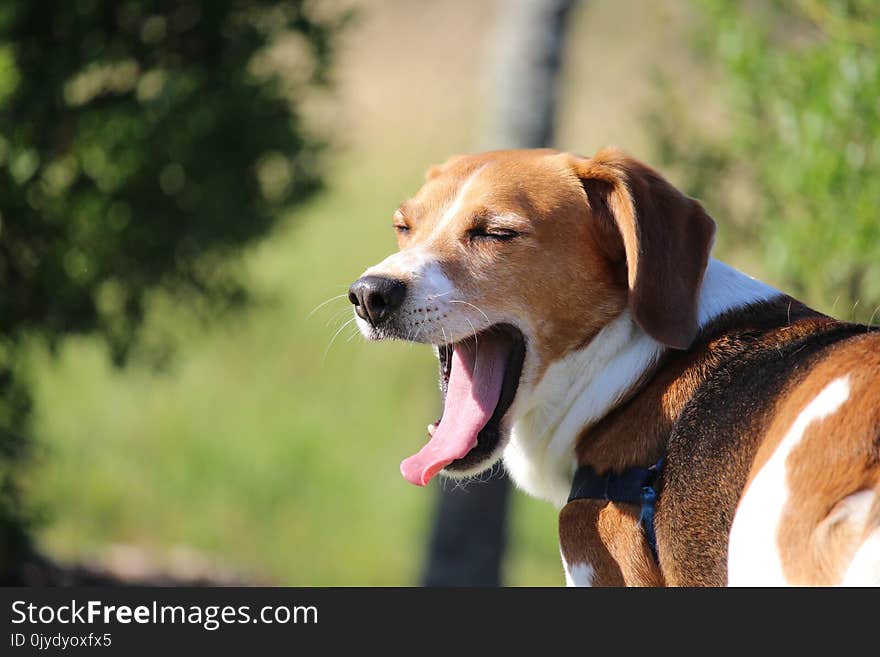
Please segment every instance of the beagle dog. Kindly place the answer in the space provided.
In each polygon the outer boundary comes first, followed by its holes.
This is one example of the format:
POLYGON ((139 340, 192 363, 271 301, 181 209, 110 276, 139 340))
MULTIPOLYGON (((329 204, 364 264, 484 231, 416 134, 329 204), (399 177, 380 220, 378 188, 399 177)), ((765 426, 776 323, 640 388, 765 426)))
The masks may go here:
POLYGON ((700 204, 679 192, 655 170, 615 149, 604 149, 591 158, 546 149, 502 151, 458 156, 428 170, 424 186, 393 213, 399 251, 367 270, 349 291, 361 332, 367 339, 397 339, 433 345, 439 360, 443 416, 428 427, 429 442, 400 465, 404 478, 421 487, 439 473, 458 478, 480 473, 501 459, 518 487, 559 507, 560 552, 569 585, 795 585, 880 584, 880 331, 826 317, 783 293, 710 257, 716 225, 700 204))

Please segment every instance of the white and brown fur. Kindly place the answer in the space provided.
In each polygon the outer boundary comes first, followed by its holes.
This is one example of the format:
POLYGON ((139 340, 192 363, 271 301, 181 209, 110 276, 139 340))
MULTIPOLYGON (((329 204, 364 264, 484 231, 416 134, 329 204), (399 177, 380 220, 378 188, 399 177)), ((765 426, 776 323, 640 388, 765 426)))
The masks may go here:
POLYGON ((395 214, 400 251, 365 273, 402 279, 409 289, 397 321, 408 329, 403 336, 387 336, 359 319, 362 331, 370 338, 399 337, 434 344, 450 344, 501 322, 516 325, 526 338, 526 356, 516 397, 502 422, 504 438, 495 451, 468 472, 484 470, 501 458, 518 486, 561 507, 559 533, 567 582, 581 585, 880 584, 880 333, 828 317, 710 257, 715 224, 698 202, 680 193, 651 168, 611 148, 588 158, 550 150, 504 151, 456 157, 428 171, 426 185, 395 214), (587 463, 600 473, 650 465, 666 454, 656 518, 659 564, 651 555, 634 506, 594 500, 566 501, 574 469, 587 463), (498 231, 516 236, 502 240, 480 238, 498 231))

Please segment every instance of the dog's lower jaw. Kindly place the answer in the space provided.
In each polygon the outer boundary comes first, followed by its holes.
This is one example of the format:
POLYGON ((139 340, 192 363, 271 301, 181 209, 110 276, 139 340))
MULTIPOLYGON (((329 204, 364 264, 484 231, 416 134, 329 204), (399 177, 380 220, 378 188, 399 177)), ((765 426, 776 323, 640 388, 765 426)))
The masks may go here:
POLYGON ((496 447, 490 455, 479 463, 470 468, 456 469, 451 470, 444 468, 440 474, 446 478, 458 481, 478 480, 482 477, 487 477, 491 472, 501 461, 506 448, 507 440, 502 438, 496 447))

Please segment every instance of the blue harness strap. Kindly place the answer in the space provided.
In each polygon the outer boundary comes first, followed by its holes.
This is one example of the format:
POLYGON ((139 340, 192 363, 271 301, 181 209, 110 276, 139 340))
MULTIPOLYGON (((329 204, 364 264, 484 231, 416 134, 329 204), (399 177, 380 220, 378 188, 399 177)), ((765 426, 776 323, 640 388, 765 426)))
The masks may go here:
POLYGON ((610 471, 601 476, 590 466, 586 465, 579 467, 575 474, 568 502, 578 499, 595 499, 639 505, 640 509, 639 520, 655 560, 658 560, 654 520, 654 514, 658 493, 656 486, 662 470, 664 460, 662 456, 654 465, 648 468, 632 468, 618 474, 610 471))

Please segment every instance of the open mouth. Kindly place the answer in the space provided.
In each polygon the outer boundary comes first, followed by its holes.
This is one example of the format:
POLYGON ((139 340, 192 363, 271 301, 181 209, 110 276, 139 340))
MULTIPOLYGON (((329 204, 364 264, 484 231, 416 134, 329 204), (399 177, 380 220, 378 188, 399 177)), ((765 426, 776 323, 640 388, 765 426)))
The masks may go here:
POLYGON ((443 345, 438 348, 443 409, 442 418, 432 425, 429 441, 418 453, 401 462, 401 474, 412 483, 424 487, 440 470, 457 471, 472 470, 491 457, 501 440, 501 421, 513 402, 518 388, 525 354, 525 343, 522 333, 512 325, 498 324, 455 344, 443 345))

